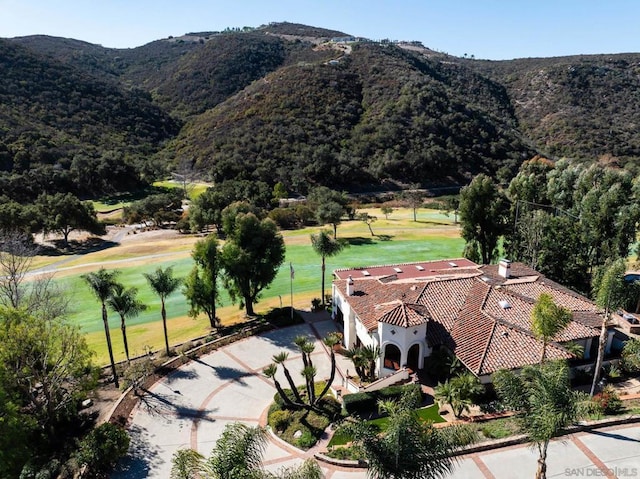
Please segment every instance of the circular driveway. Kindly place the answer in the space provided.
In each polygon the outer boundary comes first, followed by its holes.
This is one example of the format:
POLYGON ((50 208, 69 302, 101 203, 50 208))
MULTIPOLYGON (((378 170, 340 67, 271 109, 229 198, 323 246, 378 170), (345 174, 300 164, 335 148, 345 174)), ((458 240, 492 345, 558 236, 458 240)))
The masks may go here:
MULTIPOLYGON (((274 355, 284 351, 289 353, 287 366, 294 378, 303 379, 298 373, 302 368, 300 356, 292 340, 299 335, 305 335, 315 342, 316 348, 312 356, 320 380, 329 376, 330 365, 329 356, 320 340, 335 329, 334 322, 319 314, 311 323, 281 329, 235 342, 187 364, 154 385, 143 397, 131 416, 129 430, 132 439, 129 454, 111 477, 115 479, 169 478, 172 455, 179 449, 194 448, 207 457, 228 423, 238 421, 252 426, 265 424, 267 411, 276 392, 271 380, 264 377, 262 371, 274 355)), ((640 426, 630 425, 573 434, 552 442, 549 448, 548 477, 640 477, 640 426)), ((537 452, 526 444, 461 457, 451 476, 457 478, 517 478, 535 476, 537 452)), ((305 452, 271 437, 264 456, 264 467, 272 471, 298 464, 325 446, 305 452)), ((319 463, 327 479, 366 479, 366 470, 345 468, 319 463)), ((350 363, 338 355, 338 369, 334 384, 339 384, 350 363)), ((280 370, 277 377, 283 385, 287 382, 280 370)))
MULTIPOLYGON (((329 356, 320 339, 336 329, 334 323, 323 315, 317 322, 280 329, 235 342, 187 364, 154 385, 143 397, 132 413, 129 429, 132 441, 129 455, 111 477, 121 479, 166 478, 170 475, 172 455, 179 449, 192 448, 207 457, 228 423, 238 421, 252 426, 265 425, 267 412, 276 391, 272 381, 263 376, 262 370, 272 362, 271 357, 285 350, 290 355, 286 363, 293 377, 302 383, 302 376, 298 373, 302 368, 301 357, 293 341, 296 336, 305 335, 317 345, 312 357, 318 372, 316 377, 320 380, 329 377, 330 367, 329 356)), ((264 456, 264 467, 272 471, 298 464, 314 454, 314 450, 302 451, 271 437, 264 456)), ((336 479, 365 479, 366 471, 362 469, 351 469, 321 464, 325 477, 336 479)), ((287 384, 284 376, 280 370, 276 378, 283 384, 287 384)), ((334 384, 339 384, 343 377, 338 370, 334 384)), ((349 366, 343 361, 344 368, 349 366)))

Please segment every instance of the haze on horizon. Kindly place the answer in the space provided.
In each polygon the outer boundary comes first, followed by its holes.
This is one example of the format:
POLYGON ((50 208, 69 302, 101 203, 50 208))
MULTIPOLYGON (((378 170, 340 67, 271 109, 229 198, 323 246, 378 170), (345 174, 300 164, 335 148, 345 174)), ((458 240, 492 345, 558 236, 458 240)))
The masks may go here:
POLYGON ((188 0, 181 2, 162 0, 111 0, 107 2, 90 2, 78 0, 0 0, 0 38, 41 34, 75 39, 115 48, 132 48, 160 39, 192 32, 223 30, 228 27, 258 26, 272 22, 285 21, 336 30, 373 39, 410 40, 421 41, 426 47, 458 56, 472 55, 476 58, 496 60, 529 57, 542 57, 587 54, 640 52, 640 37, 637 33, 637 20, 640 16, 640 2, 633 0, 613 0, 606 2, 595 0, 541 0, 537 2, 514 0, 509 2, 466 0, 363 0, 311 2, 307 0, 288 0, 270 1, 248 0, 237 2, 217 0, 188 0))

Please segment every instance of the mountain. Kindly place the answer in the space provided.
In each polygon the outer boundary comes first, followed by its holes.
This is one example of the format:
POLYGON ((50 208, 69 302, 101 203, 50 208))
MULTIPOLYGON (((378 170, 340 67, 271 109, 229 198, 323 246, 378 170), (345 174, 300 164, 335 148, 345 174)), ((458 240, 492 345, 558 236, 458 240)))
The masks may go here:
POLYGON ((140 90, 125 90, 114 82, 100 80, 80 70, 35 53, 28 49, 0 39, 0 70, 2 74, 0 85, 0 192, 16 198, 31 199, 43 191, 72 191, 82 195, 91 195, 121 189, 130 189, 139 184, 144 163, 165 141, 179 133, 179 123, 152 103, 150 95, 140 90))
POLYGON ((551 157, 566 157, 587 160, 592 160, 605 156, 617 157, 619 163, 637 171, 640 154, 640 136, 638 132, 638 114, 640 110, 640 54, 617 54, 524 59, 501 62, 478 61, 464 62, 480 73, 505 86, 513 105, 521 130, 538 150, 551 157))
MULTIPOLYGON (((10 80, 0 85, 0 182, 43 168, 53 175, 87 169, 85 165, 103 165, 96 172, 124 164, 119 180, 109 177, 83 181, 82 175, 66 173, 67 187, 87 195, 132 186, 125 178, 145 179, 176 163, 192 163, 204 176, 220 181, 233 178, 285 183, 288 189, 303 192, 316 183, 349 190, 418 183, 431 186, 464 184, 479 171, 506 178, 515 173, 521 162, 537 154, 592 162, 602 158, 638 172, 640 138, 636 126, 640 105, 640 54, 487 61, 458 58, 430 50, 418 43, 369 42, 341 32, 289 23, 276 24, 217 32, 197 32, 160 40, 133 49, 111 49, 75 40, 37 36, 0 41, 0 66, 10 80)), ((31 189, 51 188, 41 181, 31 189)))

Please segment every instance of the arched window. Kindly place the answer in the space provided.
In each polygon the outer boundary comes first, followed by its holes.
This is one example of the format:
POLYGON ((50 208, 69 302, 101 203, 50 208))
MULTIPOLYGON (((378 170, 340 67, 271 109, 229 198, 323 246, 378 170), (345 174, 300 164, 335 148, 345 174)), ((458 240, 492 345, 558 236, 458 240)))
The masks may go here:
POLYGON ((396 345, 392 344, 386 344, 384 352, 384 367, 388 369, 398 370, 400 369, 401 353, 400 349, 396 345))

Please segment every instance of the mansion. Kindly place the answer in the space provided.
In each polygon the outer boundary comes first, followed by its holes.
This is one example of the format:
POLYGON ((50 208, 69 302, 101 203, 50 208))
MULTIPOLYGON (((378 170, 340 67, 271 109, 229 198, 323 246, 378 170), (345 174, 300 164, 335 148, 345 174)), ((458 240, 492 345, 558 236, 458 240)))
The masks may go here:
MULTIPOLYGON (((575 356, 565 347, 569 342, 583 347, 585 360, 595 359, 603 313, 592 301, 552 281, 525 265, 502 260, 498 265, 478 265, 466 259, 455 259, 338 270, 334 271, 332 316, 343 329, 345 347, 366 346, 379 346, 381 351, 377 371, 381 378, 406 368, 416 371, 424 367, 425 359, 437 348, 445 348, 484 383, 491 382, 491 375, 501 369, 516 369, 541 361, 542 344, 531 332, 531 315, 535 302, 542 293, 550 294, 556 304, 572 311, 572 322, 547 346, 546 357, 550 359, 569 359, 575 356)), ((611 351, 615 330, 611 329, 607 336, 606 352, 611 351)))

